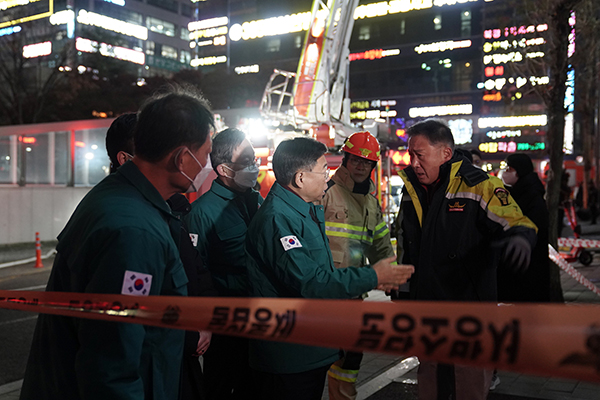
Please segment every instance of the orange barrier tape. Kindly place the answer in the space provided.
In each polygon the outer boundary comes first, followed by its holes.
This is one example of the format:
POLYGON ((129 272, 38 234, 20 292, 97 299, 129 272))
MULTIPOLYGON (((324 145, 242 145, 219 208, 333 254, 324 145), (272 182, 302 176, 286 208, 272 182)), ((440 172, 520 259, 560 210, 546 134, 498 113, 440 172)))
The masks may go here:
POLYGON ((141 297, 120 295, 22 291, 0 291, 0 308, 28 311, 190 330, 208 330, 223 334, 353 350, 417 356, 421 359, 511 370, 527 373, 556 376, 600 382, 600 305, 550 305, 538 304, 498 305, 490 303, 421 302, 411 301, 382 303, 341 300, 327 300, 268 298, 207 298, 151 296, 141 297))
MULTIPOLYGON (((570 264, 564 260, 556 250, 549 244, 549 258, 555 263, 564 271, 578 282, 596 294, 600 296, 600 289, 596 286, 579 272, 570 264)), ((600 369, 600 363, 599 366, 600 369)))
POLYGON ((600 240, 585 239, 569 238, 558 238, 558 246, 563 247, 570 247, 575 246, 573 247, 588 248, 600 248, 600 240))

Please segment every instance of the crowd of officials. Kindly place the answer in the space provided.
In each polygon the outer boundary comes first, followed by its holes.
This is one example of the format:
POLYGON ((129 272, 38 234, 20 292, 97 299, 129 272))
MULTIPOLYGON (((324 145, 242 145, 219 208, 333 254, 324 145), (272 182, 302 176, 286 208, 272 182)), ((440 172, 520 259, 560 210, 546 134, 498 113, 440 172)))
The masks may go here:
MULTIPOLYGON (((412 163, 399 174, 404 182, 402 203, 391 233, 375 196, 371 174, 380 159, 379 142, 368 132, 353 133, 343 145, 343 164, 331 175, 326 161, 327 146, 306 136, 281 141, 271 160, 276 180, 265 199, 254 189, 260 167, 251 143, 237 128, 215 133, 213 117, 206 100, 188 89, 172 88, 149 99, 138 113, 124 115, 114 120, 105 138, 113 172, 87 193, 58 237, 57 254, 47 287, 49 291, 138 295, 258 297, 344 299, 360 302, 371 289, 386 290, 401 308, 403 300, 466 301, 546 301, 543 250, 547 242, 547 214, 536 174, 527 156, 511 155, 502 181, 478 168, 473 157, 455 149, 452 133, 446 124, 435 120, 422 121, 408 129, 408 148, 412 163), (209 190, 190 205, 183 193, 196 192, 212 170, 217 174, 209 190), (393 249, 390 236, 397 236, 397 248, 393 249), (532 285, 541 290, 530 294, 532 285)), ((240 338, 202 332, 186 332, 157 327, 39 314, 20 399, 131 399, 174 400, 201 399, 320 400, 327 378, 330 399, 354 399, 362 354, 346 350, 240 338)), ((493 371, 466 366, 422 362, 418 374, 420 399, 486 399, 493 371)))

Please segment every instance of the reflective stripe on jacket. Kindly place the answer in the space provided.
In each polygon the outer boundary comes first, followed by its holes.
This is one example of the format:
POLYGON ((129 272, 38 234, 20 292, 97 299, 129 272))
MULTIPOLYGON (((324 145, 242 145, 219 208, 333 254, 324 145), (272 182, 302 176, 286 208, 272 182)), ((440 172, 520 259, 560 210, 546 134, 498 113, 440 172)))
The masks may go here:
MULTIPOLYGON (((394 256, 394 250, 390 241, 390 233, 377 200, 372 194, 353 193, 354 183, 346 167, 340 166, 332 177, 333 184, 328 189, 322 201, 325 210, 326 230, 335 267, 340 269, 350 266, 363 267, 366 263, 366 258, 372 264, 384 258, 394 256)), ((370 181, 370 192, 375 191, 375 185, 370 181)))
POLYGON ((493 246, 499 241, 516 234, 522 235, 534 245, 536 227, 521 211, 517 204, 504 187, 501 180, 477 169, 457 154, 440 168, 440 184, 428 203, 426 190, 420 184, 413 169, 409 167, 399 173, 405 184, 401 208, 397 219, 398 233, 398 254, 403 263, 415 265, 415 272, 410 280, 411 299, 434 300, 495 301, 497 292, 496 267, 504 267, 500 263, 503 246, 493 246))

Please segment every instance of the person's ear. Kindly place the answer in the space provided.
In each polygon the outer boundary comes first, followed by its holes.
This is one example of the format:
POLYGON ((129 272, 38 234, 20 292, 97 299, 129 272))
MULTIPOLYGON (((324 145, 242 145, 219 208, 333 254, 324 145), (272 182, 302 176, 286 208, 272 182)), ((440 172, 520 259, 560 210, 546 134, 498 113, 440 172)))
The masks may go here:
POLYGON ((184 168, 185 161, 183 155, 186 148, 185 146, 181 146, 178 148, 174 149, 171 156, 173 160, 175 167, 181 172, 184 168))
POLYGON ((220 164, 216 167, 216 171, 217 175, 222 176, 229 177, 226 170, 228 169, 222 164, 220 164))
POLYGON ((123 151, 119 151, 117 154, 117 160, 119 164, 119 166, 123 165, 124 163, 130 159, 130 155, 127 152, 123 151))
POLYGON ((453 152, 451 148, 449 147, 444 147, 442 151, 444 162, 448 161, 451 159, 452 159, 453 152))
POLYGON ((301 189, 304 185, 304 181, 303 183, 304 177, 304 173, 302 172, 297 172, 294 176, 291 182, 291 184, 295 187, 301 189))

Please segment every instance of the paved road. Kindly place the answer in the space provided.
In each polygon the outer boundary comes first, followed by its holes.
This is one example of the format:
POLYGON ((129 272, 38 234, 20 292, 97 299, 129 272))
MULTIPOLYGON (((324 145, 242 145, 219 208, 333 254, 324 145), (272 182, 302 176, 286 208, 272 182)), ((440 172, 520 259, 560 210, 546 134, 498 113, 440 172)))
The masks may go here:
MULTIPOLYGON (((0 355, 0 386, 23 378, 25 368, 37 317, 37 313, 32 313, 10 310, 0 309, 0 341, 2 348, 0 355)), ((0 269, 0 290, 34 290, 41 291, 45 288, 50 272, 53 259, 44 260, 45 267, 38 269, 33 268, 33 263, 20 266, 0 269)))

